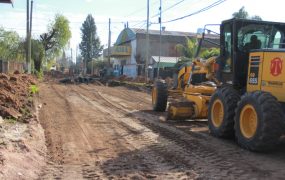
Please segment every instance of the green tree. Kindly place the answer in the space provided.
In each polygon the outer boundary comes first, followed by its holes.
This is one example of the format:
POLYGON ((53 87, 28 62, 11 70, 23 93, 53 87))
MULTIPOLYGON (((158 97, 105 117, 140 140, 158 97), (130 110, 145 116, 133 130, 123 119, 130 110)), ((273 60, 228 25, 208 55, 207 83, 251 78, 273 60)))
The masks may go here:
POLYGON ((189 59, 194 58, 196 52, 198 47, 197 46, 198 43, 196 38, 191 38, 193 39, 186 37, 186 41, 185 45, 181 44, 177 44, 176 47, 176 49, 181 55, 182 53, 182 57, 191 58, 189 59))
POLYGON ((235 12, 231 15, 235 18, 244 19, 250 19, 257 20, 261 21, 262 19, 260 16, 256 15, 250 17, 248 12, 246 11, 244 6, 237 12, 235 12))
POLYGON ((249 18, 249 15, 247 11, 246 12, 244 5, 241 9, 240 8, 238 12, 234 12, 232 15, 234 18, 247 19, 249 18))
POLYGON ((48 28, 48 32, 41 35, 40 36, 41 41, 44 47, 46 55, 51 58, 57 56, 61 53, 63 48, 67 45, 71 37, 71 33, 68 20, 65 16, 58 14, 55 16, 55 20, 50 24, 48 28))
POLYGON ((68 61, 65 50, 64 49, 61 57, 58 62, 62 71, 64 71, 64 69, 68 67, 68 61))
MULTIPOLYGON (((89 14, 86 19, 83 23, 81 29, 81 37, 82 39, 80 44, 79 47, 81 51, 81 56, 83 57, 84 63, 89 64, 90 61, 94 58, 96 58, 100 56, 103 49, 103 47, 97 34, 97 28, 94 19, 91 14, 89 14)), ((88 71, 90 74, 91 70, 89 66, 87 69, 87 73, 88 71)))
POLYGON ((40 40, 36 40, 32 39, 31 44, 32 48, 31 49, 31 57, 34 62, 34 67, 37 72, 41 72, 42 68, 42 64, 45 54, 44 46, 43 45, 41 41, 40 40))
POLYGON ((10 60, 17 61, 23 61, 24 59, 24 50, 23 41, 16 32, 12 31, 6 31, 2 28, 0 28, 0 59, 8 61, 10 60))
POLYGON ((197 47, 198 42, 196 38, 190 39, 191 38, 186 38, 186 48, 185 46, 184 51, 185 57, 192 58, 194 58, 197 50, 198 46, 197 47))
MULTIPOLYGON (((183 56, 181 56, 179 61, 175 64, 175 67, 179 68, 180 66, 184 64, 189 63, 195 58, 196 53, 198 49, 198 45, 197 39, 194 39, 186 38, 186 46, 185 46, 181 44, 176 45, 176 50, 183 56)), ((210 48, 208 49, 201 49, 198 55, 202 58, 205 59, 207 59, 214 56, 218 56, 220 53, 220 49, 218 48, 210 48)))
POLYGON ((204 59, 207 59, 214 56, 219 56, 220 53, 220 49, 218 48, 209 48, 211 49, 206 49, 201 52, 200 57, 204 59))
POLYGON ((250 18, 254 20, 262 21, 262 18, 260 16, 256 15, 255 15, 250 18))
POLYGON ((197 45, 198 43, 196 38, 191 39, 187 37, 186 36, 186 41, 185 45, 181 44, 177 44, 176 47, 175 46, 177 52, 182 55, 180 58, 180 60, 176 63, 175 67, 179 67, 184 64, 191 61, 194 57, 196 53, 198 47, 197 45))

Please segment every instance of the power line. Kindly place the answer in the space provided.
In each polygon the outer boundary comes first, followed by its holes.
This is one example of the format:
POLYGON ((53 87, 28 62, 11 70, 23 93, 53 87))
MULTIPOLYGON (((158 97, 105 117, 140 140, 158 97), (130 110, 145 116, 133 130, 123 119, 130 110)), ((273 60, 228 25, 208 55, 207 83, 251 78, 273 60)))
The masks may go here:
MULTIPOLYGON (((162 14, 163 13, 173 8, 181 3, 185 1, 186 0, 182 0, 178 2, 167 8, 161 12, 162 14)), ((156 17, 160 15, 160 13, 158 13, 156 14, 155 15, 150 18, 152 18, 156 17)))
MULTIPOLYGON (((146 25, 146 20, 141 20, 143 21, 136 21, 139 22, 134 25, 131 26, 133 27, 139 26, 139 28, 140 28, 146 25)), ((138 13, 146 9, 146 7, 140 9, 136 11, 135 11, 132 13, 124 17, 127 17, 138 13)), ((154 2, 150 5, 154 5, 160 2, 160 0, 158 0, 154 2)), ((131 23, 135 21, 133 21, 128 21, 128 23, 131 23)))
MULTIPOLYGON (((85 20, 81 21, 71 21, 68 19, 70 24, 83 24, 85 20)), ((108 24, 108 22, 106 21, 95 21, 95 24, 108 24)), ((49 20, 49 18, 37 17, 34 19, 41 20, 49 20)), ((112 22, 112 24, 121 24, 125 22, 122 21, 116 21, 112 22)), ((138 20, 134 20, 132 21, 128 21, 130 22, 134 22, 134 23, 138 22, 142 22, 138 20)))
POLYGON ((134 27, 139 26, 143 26, 147 23, 146 20, 142 20, 144 21, 139 21, 141 22, 134 24, 136 25, 131 25, 134 27))
MULTIPOLYGON (((208 10, 226 1, 227 0, 219 0, 210 5, 195 12, 181 17, 174 19, 163 22, 164 23, 168 23, 176 21, 192 16, 208 10)), ((152 23, 155 24, 159 24, 157 23, 152 23)))
MULTIPOLYGON (((146 9, 146 7, 139 9, 125 16, 125 18, 129 16, 131 16, 140 12, 146 9)), ((160 0, 156 1, 150 5, 154 5, 158 3, 159 1, 160 0)))
POLYGON ((143 24, 139 27, 137 28, 140 29, 148 24, 146 23, 143 24))
MULTIPOLYGON (((52 18, 44 17, 33 17, 33 20, 36 22, 51 20, 52 20, 52 18)), ((83 24, 85 20, 81 21, 71 21, 67 18, 68 19, 70 24, 83 24)), ((95 21, 95 24, 108 24, 108 22, 106 21, 95 21)), ((122 24, 126 22, 121 21, 117 20, 119 21, 113 21, 112 24, 122 24)), ((141 22, 141 20, 134 20, 130 21, 127 21, 133 23, 141 22)), ((16 18, 14 17, 7 17, 9 18, 5 18, 5 20, 9 20, 9 19, 13 20, 16 18)))
MULTIPOLYGON (((26 31, 26 28, 16 28, 2 27, 5 29, 17 31, 26 31)), ((39 30, 33 29, 33 31, 42 32, 42 30, 39 30)))
MULTIPOLYGON (((186 0, 180 0, 180 1, 170 6, 161 12, 163 13, 175 7, 185 1, 186 0)), ((139 28, 144 27, 142 26, 146 25, 146 20, 142 20, 144 21, 137 21, 139 22, 134 25, 131 26, 133 27, 139 26, 139 28)), ((159 15, 159 13, 155 15, 150 18, 153 18, 159 15)), ((199 0, 194 3, 195 5, 198 1, 199 4, 201 0, 199 0)), ((154 2, 156 3, 152 3, 155 4, 159 2, 159 1, 154 2)), ((149 23, 152 24, 159 24, 157 23, 149 23)))

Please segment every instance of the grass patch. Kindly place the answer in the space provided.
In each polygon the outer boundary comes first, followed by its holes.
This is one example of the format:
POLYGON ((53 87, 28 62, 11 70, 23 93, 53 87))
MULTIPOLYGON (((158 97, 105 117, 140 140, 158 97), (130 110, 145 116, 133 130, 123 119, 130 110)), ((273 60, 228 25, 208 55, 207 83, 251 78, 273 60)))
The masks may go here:
POLYGON ((34 85, 31 85, 29 88, 30 94, 36 94, 40 91, 39 90, 38 86, 34 85))
POLYGON ((11 124, 15 124, 17 121, 17 119, 11 117, 9 118, 5 118, 4 121, 11 124))
POLYGON ((20 108, 20 113, 26 117, 31 115, 31 114, 30 110, 26 107, 22 108, 20 108))

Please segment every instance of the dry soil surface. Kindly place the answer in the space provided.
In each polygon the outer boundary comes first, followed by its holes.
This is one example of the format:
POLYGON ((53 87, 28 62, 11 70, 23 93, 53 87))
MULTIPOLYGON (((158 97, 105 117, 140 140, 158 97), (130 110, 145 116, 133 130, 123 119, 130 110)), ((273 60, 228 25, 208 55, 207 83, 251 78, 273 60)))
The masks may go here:
MULTIPOLYGON (((37 179, 42 173, 41 169, 45 166, 47 148, 46 150, 45 137, 44 131, 42 127, 36 119, 30 120, 29 123, 22 123, 14 121, 8 120, 3 121, 0 117, 0 179, 6 180, 29 179, 37 179)), ((35 112, 39 112, 36 109, 35 112)))
POLYGON ((261 154, 249 152, 238 147, 233 140, 216 139, 208 134, 207 121, 165 122, 164 113, 155 113, 151 111, 151 96, 145 93, 134 91, 121 87, 108 87, 97 85, 64 85, 53 83, 41 83, 40 88, 40 100, 43 106, 40 112, 40 120, 45 132, 46 142, 48 150, 49 161, 41 174, 40 179, 285 179, 285 156, 284 147, 275 153, 261 154))

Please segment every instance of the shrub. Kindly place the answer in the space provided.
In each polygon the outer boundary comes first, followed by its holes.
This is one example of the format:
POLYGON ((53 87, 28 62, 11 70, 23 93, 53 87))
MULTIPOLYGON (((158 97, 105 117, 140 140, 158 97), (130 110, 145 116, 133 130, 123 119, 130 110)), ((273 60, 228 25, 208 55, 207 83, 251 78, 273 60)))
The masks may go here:
POLYGON ((30 92, 30 94, 37 94, 39 92, 39 88, 35 85, 31 85, 29 88, 30 92))

